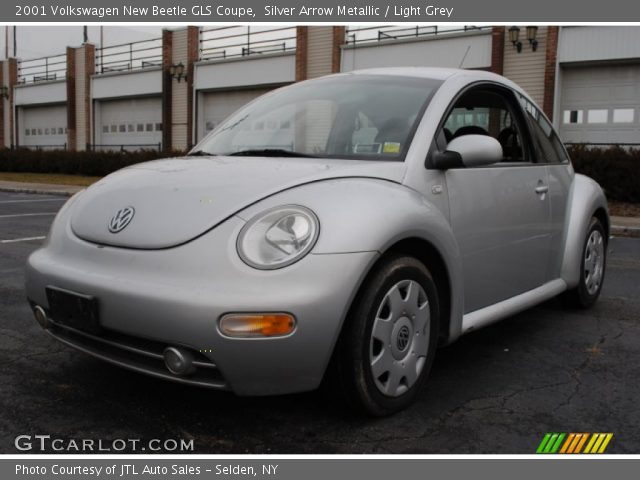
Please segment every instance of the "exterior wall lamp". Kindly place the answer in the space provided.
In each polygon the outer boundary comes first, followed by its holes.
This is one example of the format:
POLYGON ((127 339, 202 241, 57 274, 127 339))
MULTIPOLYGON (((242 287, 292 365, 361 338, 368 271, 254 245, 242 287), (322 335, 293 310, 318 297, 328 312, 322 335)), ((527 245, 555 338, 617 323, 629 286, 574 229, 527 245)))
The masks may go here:
POLYGON ((536 38, 537 36, 538 27, 536 26, 527 26, 526 28, 526 32, 527 38, 531 46, 533 52, 537 51, 538 42, 536 38))
POLYGON ((522 49, 522 42, 519 41, 519 38, 520 28, 516 26, 513 26, 508 29, 509 34, 509 38, 513 45, 516 49, 518 53, 521 53, 522 49))
MULTIPOLYGON (((523 44, 519 40, 520 28, 516 26, 513 26, 508 29, 509 34, 509 38, 517 52, 521 54, 523 44)), ((536 52, 538 45, 537 35, 538 27, 536 26, 526 26, 526 37, 529 42, 531 46, 532 51, 536 52)))
POLYGON ((0 89, 0 98, 9 98, 8 87, 6 86, 1 86, 0 89))
POLYGON ((187 76, 185 72, 185 67, 181 61, 180 63, 171 65, 170 68, 170 73, 171 77, 177 79, 179 83, 182 79, 187 80, 187 76))

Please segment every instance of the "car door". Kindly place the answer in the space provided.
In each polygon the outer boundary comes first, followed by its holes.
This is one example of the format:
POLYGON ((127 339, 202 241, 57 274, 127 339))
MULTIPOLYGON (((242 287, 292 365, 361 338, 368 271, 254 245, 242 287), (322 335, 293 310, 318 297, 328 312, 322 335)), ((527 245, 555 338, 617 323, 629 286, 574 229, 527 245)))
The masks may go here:
POLYGON ((480 85, 468 89, 460 94, 445 118, 438 138, 449 141, 462 135, 474 134, 489 135, 497 139, 503 147, 503 161, 493 165, 471 168, 453 168, 446 171, 445 178, 449 202, 450 222, 461 252, 464 277, 465 313, 475 311, 533 289, 545 283, 547 276, 547 259, 550 247, 550 205, 548 195, 548 174, 546 165, 535 161, 529 127, 519 103, 511 90, 493 85, 480 85))
POLYGON ((530 125, 537 161, 547 165, 549 188, 548 193, 551 211, 550 220, 550 255, 548 256, 547 279, 552 280, 560 277, 562 258, 562 249, 567 209, 568 196, 573 176, 569 161, 569 156, 550 122, 534 104, 522 95, 518 95, 520 101, 530 125))

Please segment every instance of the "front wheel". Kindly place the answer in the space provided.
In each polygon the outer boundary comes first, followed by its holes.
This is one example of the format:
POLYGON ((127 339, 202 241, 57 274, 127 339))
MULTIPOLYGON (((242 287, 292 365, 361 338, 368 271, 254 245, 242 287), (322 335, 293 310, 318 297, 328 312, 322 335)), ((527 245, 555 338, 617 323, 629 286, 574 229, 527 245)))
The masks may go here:
POLYGON ((405 408, 414 401, 428 375, 434 358, 438 340, 439 310, 437 290, 434 281, 425 265, 412 257, 393 255, 384 259, 368 277, 355 303, 338 346, 337 368, 341 385, 349 403, 357 409, 368 414, 378 416, 388 415, 405 408))
POLYGON ((603 226, 599 219, 592 217, 590 224, 583 246, 579 284, 573 289, 568 292, 569 299, 572 304, 581 308, 587 308, 592 306, 596 301, 600 294, 604 280, 606 262, 607 240, 606 234, 603 226))

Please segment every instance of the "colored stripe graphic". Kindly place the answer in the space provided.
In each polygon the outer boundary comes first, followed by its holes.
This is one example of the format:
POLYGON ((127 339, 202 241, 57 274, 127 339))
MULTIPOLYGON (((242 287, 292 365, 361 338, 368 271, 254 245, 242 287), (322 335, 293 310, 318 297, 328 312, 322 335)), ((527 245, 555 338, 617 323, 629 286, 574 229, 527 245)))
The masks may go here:
POLYGON ((552 454, 556 453, 561 446, 562 442, 566 435, 565 433, 547 433, 538 447, 537 453, 552 454))
POLYGON ((582 436, 582 437, 577 445, 575 450, 574 453, 581 453, 581 451, 589 436, 589 434, 588 433, 584 433, 580 435, 582 436))
POLYGON ((582 453, 587 454, 600 454, 604 453, 613 436, 613 433, 561 433, 553 432, 545 434, 536 451, 539 454, 578 454, 582 453))

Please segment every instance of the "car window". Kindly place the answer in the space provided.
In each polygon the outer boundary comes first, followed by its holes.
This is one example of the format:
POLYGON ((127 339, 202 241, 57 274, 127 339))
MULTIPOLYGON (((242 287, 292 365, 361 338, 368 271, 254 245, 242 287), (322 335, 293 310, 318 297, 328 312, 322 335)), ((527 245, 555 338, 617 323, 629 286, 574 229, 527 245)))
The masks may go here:
POLYGON ((350 150, 356 153, 380 153, 382 145, 376 141, 379 131, 375 124, 367 115, 359 111, 355 118, 355 123, 351 140, 350 150))
POLYGON ((562 143, 549 122, 536 106, 522 95, 518 95, 519 99, 528 118, 535 141, 534 142, 539 163, 560 163, 568 161, 568 156, 562 143))
POLYGON ((484 87, 471 89, 463 94, 456 102, 445 120, 442 133, 446 143, 461 136, 471 134, 492 136, 503 146, 503 162, 522 162, 527 161, 526 150, 523 146, 523 130, 519 120, 515 114, 512 106, 507 97, 508 93, 484 87))
POLYGON ((357 74, 329 77, 303 82, 280 89, 261 97, 229 117, 194 148, 215 155, 228 155, 254 151, 284 151, 303 156, 364 160, 403 160, 409 148, 418 122, 441 81, 425 78, 357 74))

